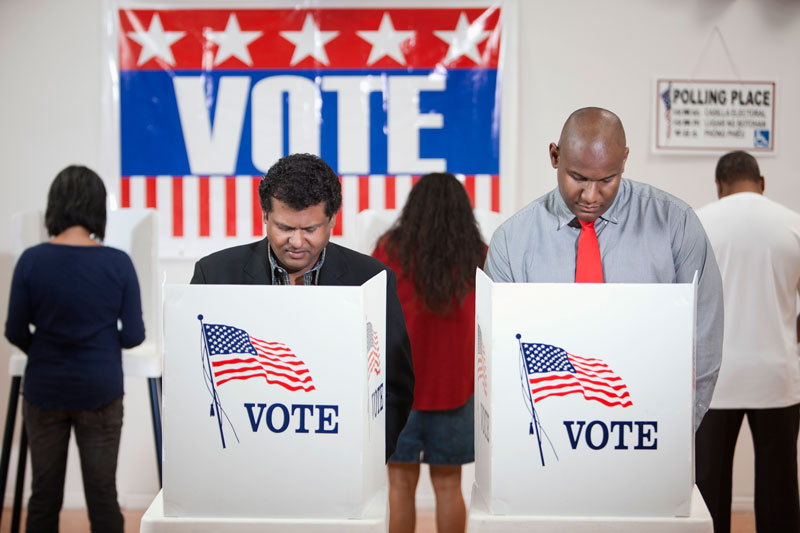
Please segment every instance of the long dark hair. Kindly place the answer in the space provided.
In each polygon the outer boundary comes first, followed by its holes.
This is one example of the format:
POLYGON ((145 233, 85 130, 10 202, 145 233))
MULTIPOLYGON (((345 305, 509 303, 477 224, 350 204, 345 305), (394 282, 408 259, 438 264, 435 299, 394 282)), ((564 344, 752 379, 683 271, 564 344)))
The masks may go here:
POLYGON ((403 276, 413 280, 417 298, 421 298, 428 309, 438 315, 445 315, 455 301, 459 303, 474 289, 475 268, 483 264, 485 248, 469 199, 462 184, 450 173, 432 173, 423 176, 412 189, 399 219, 381 238, 386 251, 390 258, 401 265, 403 276))

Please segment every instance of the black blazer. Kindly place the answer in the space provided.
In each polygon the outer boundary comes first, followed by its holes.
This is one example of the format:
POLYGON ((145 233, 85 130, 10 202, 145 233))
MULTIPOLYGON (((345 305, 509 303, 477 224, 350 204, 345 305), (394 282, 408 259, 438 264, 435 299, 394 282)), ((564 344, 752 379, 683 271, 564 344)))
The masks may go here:
MULTIPOLYGON (((397 294, 396 278, 393 271, 374 258, 332 243, 328 243, 324 262, 319 273, 318 285, 341 286, 359 286, 381 271, 387 271, 386 318, 387 339, 386 410, 386 461, 394 450, 398 436, 405 424, 413 402, 414 377, 412 364, 410 343, 401 306, 397 294)), ((267 238, 260 241, 219 251, 200 259, 195 265, 191 284, 238 284, 267 285, 271 283, 267 253, 267 238)))

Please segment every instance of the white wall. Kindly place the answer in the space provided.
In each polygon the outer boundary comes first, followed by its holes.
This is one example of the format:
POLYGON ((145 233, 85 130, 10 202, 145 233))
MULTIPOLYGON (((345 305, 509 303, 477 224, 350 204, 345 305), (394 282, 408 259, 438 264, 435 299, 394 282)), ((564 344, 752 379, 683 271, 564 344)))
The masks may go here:
MULTIPOLYGON (((519 131, 518 186, 513 196, 518 205, 502 207, 509 213, 553 187, 556 179, 547 156, 547 143, 557 140, 563 121, 574 108, 597 104, 619 113, 626 127, 630 152, 626 176, 661 187, 698 207, 714 199, 713 174, 716 156, 650 155, 651 82, 656 76, 736 78, 719 39, 713 40, 703 58, 700 54, 715 26, 721 31, 739 74, 745 79, 777 80, 776 156, 759 158, 767 183, 766 194, 800 211, 800 188, 796 176, 800 163, 800 102, 796 96, 800 93, 800 2, 788 0, 565 0, 554 2, 520 0, 519 10, 518 103, 504 102, 518 108, 519 131)), ((0 0, 0 160, 3 164, 0 203, 0 321, 4 322, 12 264, 9 251, 9 217, 12 212, 44 208, 47 187, 58 170, 75 161, 102 170, 101 138, 102 6, 101 0, 0 0)), ((144 383, 136 383, 127 382, 126 416, 118 486, 123 504, 139 507, 157 488, 144 383)), ((747 446, 740 448, 735 477, 735 500, 746 506, 752 498, 752 451, 747 446)), ((191 275, 191 259, 161 265, 168 281, 185 281, 191 275)), ((77 464, 70 463, 67 502, 79 503, 80 483, 77 464)), ((0 413, 4 413, 8 394, 5 365, 0 357, 0 413)), ((10 354, 10 346, 0 339, 0 354, 10 354)))

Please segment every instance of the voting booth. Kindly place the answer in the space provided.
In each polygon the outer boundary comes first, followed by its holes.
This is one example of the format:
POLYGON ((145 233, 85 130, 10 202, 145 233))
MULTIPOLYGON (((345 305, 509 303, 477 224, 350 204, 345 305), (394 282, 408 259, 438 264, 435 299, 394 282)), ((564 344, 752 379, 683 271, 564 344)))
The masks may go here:
POLYGON ((560 524, 574 532, 582 520, 588 529, 602 523, 614 525, 611 530, 622 531, 620 523, 636 524, 631 531, 648 531, 642 524, 655 521, 676 532, 676 524, 694 522, 701 528, 690 531, 710 531, 710 519, 693 515, 707 511, 693 488, 694 343, 696 284, 495 284, 479 269, 476 281, 476 382, 475 399, 476 478, 470 515, 470 531, 502 531, 498 522, 521 524, 527 516, 530 522, 560 524))
MULTIPOLYGON (((136 347, 122 350, 123 372, 126 378, 147 378, 157 473, 160 481, 161 422, 160 417, 159 383, 161 376, 161 350, 159 304, 159 285, 157 281, 157 216, 152 209, 108 210, 104 245, 125 251, 133 262, 139 283, 143 315, 147 337, 144 343, 136 347)), ((2 451, 0 455, 0 493, 4 494, 9 470, 12 444, 27 356, 14 347, 7 367, 11 382, 2 451)), ((126 463, 132 460, 132 452, 140 456, 142 434, 136 425, 141 423, 142 391, 126 384, 125 407, 126 417, 122 432, 118 473, 118 486, 122 495, 125 491, 126 473, 122 473, 126 463)), ((43 211, 33 210, 14 214, 11 218, 11 252, 16 261, 25 249, 48 240, 43 211)), ((20 435, 10 531, 19 532, 24 495, 27 452, 27 436, 22 429, 20 435)), ((73 505, 75 491, 69 491, 71 477, 68 473, 65 491, 65 503, 73 505)), ((70 443, 70 457, 77 460, 77 449, 74 440, 70 443)), ((68 472, 73 468, 68 464, 68 472)))
POLYGON ((165 346, 163 407, 164 427, 164 491, 142 519, 142 531, 170 531, 170 525, 192 524, 192 531, 210 531, 233 524, 256 531, 312 531, 314 527, 346 531, 365 525, 376 531, 385 531, 387 498, 385 471, 385 404, 386 344, 385 313, 386 274, 382 272, 359 287, 299 286, 166 285, 164 315, 165 346))

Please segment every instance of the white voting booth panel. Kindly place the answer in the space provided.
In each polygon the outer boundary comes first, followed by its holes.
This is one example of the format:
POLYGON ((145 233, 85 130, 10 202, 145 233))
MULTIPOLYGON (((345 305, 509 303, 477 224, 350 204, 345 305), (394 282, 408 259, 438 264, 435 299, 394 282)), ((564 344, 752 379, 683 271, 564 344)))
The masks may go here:
MULTIPOLYGON (((160 349, 161 345, 161 320, 159 314, 159 284, 157 280, 157 216, 155 211, 150 209, 107 210, 106 234, 103 244, 124 251, 130 256, 136 271, 139 284, 145 329, 147 337, 143 344, 133 349, 124 351, 123 364, 125 368, 125 375, 134 376, 158 377, 161 373, 160 349)), ((16 259, 27 248, 48 240, 42 211, 34 210, 13 214, 11 221, 12 253, 16 259)))
POLYGON ((375 508, 385 509, 385 388, 386 350, 385 311, 386 274, 382 273, 358 287, 334 287, 195 285, 166 285, 164 317, 165 341, 163 406, 164 427, 163 516, 167 518, 266 519, 333 520, 365 518, 375 508))
POLYGON ((482 271, 478 271, 476 305, 476 486, 489 514, 576 517, 683 517, 691 515, 693 453, 695 284, 494 284, 482 271))
POLYGON ((161 325, 158 271, 157 215, 153 209, 124 209, 108 212, 107 219, 105 245, 123 250, 131 257, 139 280, 143 316, 147 338, 144 344, 136 348, 142 353, 149 351, 160 367, 161 342, 161 325))

